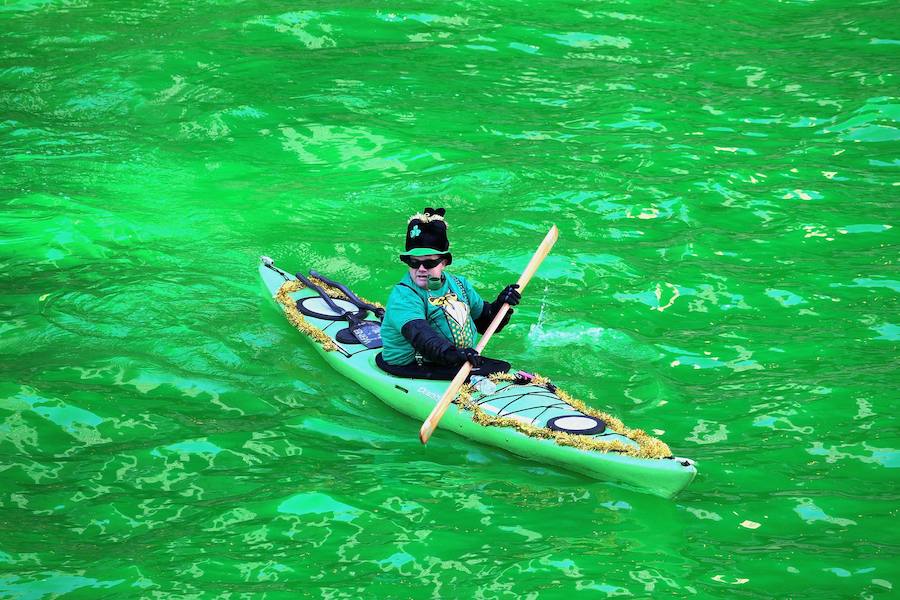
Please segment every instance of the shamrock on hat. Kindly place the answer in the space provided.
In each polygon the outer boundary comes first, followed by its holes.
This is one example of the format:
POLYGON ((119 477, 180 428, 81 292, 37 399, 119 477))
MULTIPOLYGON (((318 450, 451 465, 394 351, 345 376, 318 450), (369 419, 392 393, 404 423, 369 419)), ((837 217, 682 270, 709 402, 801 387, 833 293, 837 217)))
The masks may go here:
POLYGON ((447 224, 445 220, 445 208, 438 208, 426 207, 423 211, 412 216, 408 221, 405 248, 405 252, 400 253, 401 257, 408 256, 446 255, 448 265, 453 261, 449 249, 449 241, 447 235, 447 224))

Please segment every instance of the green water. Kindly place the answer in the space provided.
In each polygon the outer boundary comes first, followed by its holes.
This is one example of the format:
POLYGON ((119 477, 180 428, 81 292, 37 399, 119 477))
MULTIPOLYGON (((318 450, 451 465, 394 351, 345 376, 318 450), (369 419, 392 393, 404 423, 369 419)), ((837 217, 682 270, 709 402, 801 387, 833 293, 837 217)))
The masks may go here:
POLYGON ((868 598, 897 594, 898 342, 897 201, 900 168, 898 7, 892 2, 520 2, 92 2, 88 0, 6 0, 0 11, 0 598, 359 598, 560 598, 573 596, 868 598), (396 260, 408 215, 425 206, 447 206, 456 267, 489 296, 516 277, 552 222, 561 235, 508 328, 491 342, 490 352, 547 375, 572 395, 660 436, 679 455, 696 459, 700 475, 682 495, 670 501, 541 466, 440 431, 422 448, 415 423, 331 371, 260 290, 256 259, 266 253, 290 270, 313 268, 351 284, 362 296, 383 300, 404 269, 396 260))

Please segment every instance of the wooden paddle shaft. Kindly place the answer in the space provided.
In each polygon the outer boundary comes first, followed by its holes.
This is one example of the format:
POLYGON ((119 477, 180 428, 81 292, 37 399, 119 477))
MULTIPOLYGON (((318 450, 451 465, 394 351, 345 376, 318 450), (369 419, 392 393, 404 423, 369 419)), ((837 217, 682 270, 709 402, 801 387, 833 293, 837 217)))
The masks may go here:
MULTIPOLYGON (((472 370, 472 364, 466 361, 452 381, 438 403, 426 419, 420 429, 420 440, 424 445, 433 433, 445 412, 472 370)), ((518 281, 520 294, 523 291, 542 262, 558 239, 558 228, 553 225, 521 275, 518 281)), ((504 303, 481 338, 475 349, 481 353, 496 330, 510 308, 509 304, 504 303)))

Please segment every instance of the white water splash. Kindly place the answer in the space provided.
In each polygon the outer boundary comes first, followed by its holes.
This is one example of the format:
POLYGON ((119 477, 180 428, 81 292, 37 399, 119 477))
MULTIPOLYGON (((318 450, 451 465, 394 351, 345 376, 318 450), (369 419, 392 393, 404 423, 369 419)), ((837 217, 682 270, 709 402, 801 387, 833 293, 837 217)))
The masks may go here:
POLYGON ((541 337, 543 334, 543 325, 545 318, 545 314, 547 295, 550 286, 544 286, 543 293, 541 300, 541 305, 538 317, 537 322, 531 326, 529 333, 529 338, 532 339, 536 337, 541 337))

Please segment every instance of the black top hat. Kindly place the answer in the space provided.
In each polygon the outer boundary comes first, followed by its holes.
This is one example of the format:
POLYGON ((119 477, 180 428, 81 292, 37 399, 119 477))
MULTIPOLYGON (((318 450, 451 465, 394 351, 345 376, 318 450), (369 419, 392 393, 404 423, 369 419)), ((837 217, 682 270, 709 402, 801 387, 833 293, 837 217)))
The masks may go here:
POLYGON ((406 251, 401 253, 400 256, 448 255, 448 265, 452 260, 449 250, 449 241, 447 235, 447 225, 444 218, 445 212, 444 208, 435 209, 427 206, 422 212, 412 216, 408 222, 405 245, 406 251))

